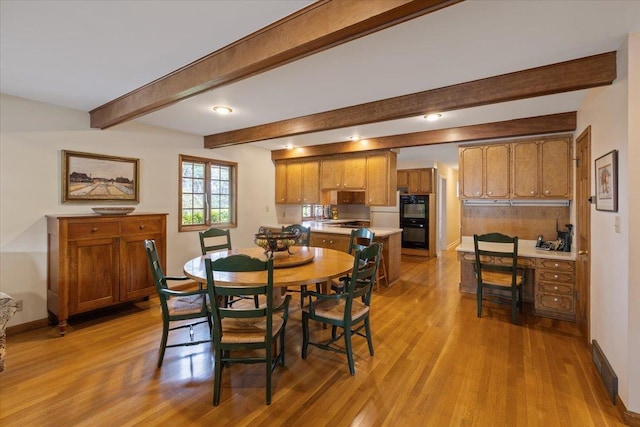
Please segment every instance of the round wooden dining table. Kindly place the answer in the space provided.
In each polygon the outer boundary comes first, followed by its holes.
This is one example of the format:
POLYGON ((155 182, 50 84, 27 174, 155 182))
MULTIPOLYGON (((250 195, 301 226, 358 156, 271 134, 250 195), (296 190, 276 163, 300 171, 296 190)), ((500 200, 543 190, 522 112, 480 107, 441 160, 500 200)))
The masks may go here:
MULTIPOLYGON (((311 284, 322 283, 325 293, 331 279, 343 276, 352 270, 354 259, 353 255, 340 251, 317 247, 294 246, 290 248, 291 254, 284 252, 278 252, 274 254, 274 287, 292 287, 311 284)), ((194 258, 186 262, 184 266, 184 272, 186 276, 201 283, 207 283, 205 261, 208 257, 213 260, 233 254, 244 254, 266 260, 266 256, 263 249, 259 247, 247 248, 216 252, 194 258)), ((266 272, 226 272, 214 271, 214 280, 217 286, 249 286, 266 283, 266 272)))

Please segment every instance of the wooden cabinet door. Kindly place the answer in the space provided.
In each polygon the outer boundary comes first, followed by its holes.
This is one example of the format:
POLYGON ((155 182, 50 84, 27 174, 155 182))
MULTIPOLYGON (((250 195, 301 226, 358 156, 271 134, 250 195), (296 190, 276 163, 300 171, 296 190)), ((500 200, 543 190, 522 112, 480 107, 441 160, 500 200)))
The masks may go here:
POLYGON ((302 202, 305 204, 317 204, 321 202, 320 189, 320 162, 316 160, 314 161, 307 161, 302 164, 302 202))
POLYGON ((460 195, 460 199, 477 199, 482 197, 483 193, 483 162, 484 149, 480 146, 475 146, 471 147, 463 147, 459 149, 459 173, 460 195))
POLYGON ((363 157, 355 157, 353 158, 345 158, 343 161, 343 172, 342 187, 346 189, 365 189, 365 185, 367 162, 367 158, 363 157))
POLYGON ((341 189, 342 185, 343 163, 341 159, 323 159, 321 167, 321 189, 341 189))
POLYGON ((282 204, 286 203, 287 199, 287 163, 283 162, 277 162, 275 166, 275 204, 282 204))
POLYGON ((414 169, 416 170, 409 170, 408 173, 408 183, 409 181, 408 189, 409 193, 420 193, 421 184, 420 181, 420 170, 414 169))
POLYGON ((429 168, 425 169, 420 169, 419 174, 419 191, 424 194, 434 193, 433 182, 433 168, 429 168))
POLYGON ((69 315, 80 313, 112 305, 119 301, 119 257, 118 238, 99 238, 73 241, 69 241, 68 247, 69 271, 68 270, 69 315))
POLYGON ((486 146, 484 152, 484 160, 485 168, 484 175, 485 179, 484 192, 484 197, 489 198, 510 198, 510 161, 510 152, 509 145, 505 144, 494 145, 486 146))
POLYGON ((346 235, 327 233, 313 233, 312 231, 310 239, 310 246, 319 247, 337 250, 347 252, 349 244, 350 236, 346 235))
POLYGON ((286 183, 286 203, 291 204, 298 204, 302 203, 302 188, 303 170, 303 166, 301 162, 293 162, 287 164, 286 183))
POLYGON ((389 158, 386 153, 381 155, 375 155, 367 156, 366 161, 366 175, 367 179, 366 192, 366 204, 372 206, 385 206, 390 204, 389 202, 391 190, 395 193, 395 185, 391 188, 392 184, 389 181, 390 173, 396 173, 390 171, 389 163, 389 158))
POLYGON ((397 173, 397 187, 409 187, 409 178, 408 180, 409 171, 407 170, 398 170, 397 173))
POLYGON ((120 267, 120 301, 124 301, 136 299, 148 296, 154 294, 156 291, 144 244, 145 239, 154 239, 158 253, 159 259, 164 259, 164 252, 165 244, 161 232, 159 234, 145 234, 125 235, 120 238, 120 252, 121 256, 120 267))
POLYGON ((572 182, 573 170, 571 158, 572 158, 572 149, 570 139, 561 139, 545 140, 540 143, 540 159, 541 197, 568 199, 572 198, 572 182))
POLYGON ((521 142, 513 143, 512 148, 513 170, 512 174, 513 184, 513 198, 536 198, 540 195, 539 186, 539 173, 538 142, 534 141, 532 142, 521 142))

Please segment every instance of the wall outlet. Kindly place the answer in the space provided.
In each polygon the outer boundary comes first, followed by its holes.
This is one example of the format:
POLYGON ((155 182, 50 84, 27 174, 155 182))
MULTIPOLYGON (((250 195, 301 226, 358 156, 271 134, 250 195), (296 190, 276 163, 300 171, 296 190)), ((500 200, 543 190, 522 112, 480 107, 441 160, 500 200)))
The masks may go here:
POLYGON ((19 312, 23 310, 23 300, 17 300, 16 303, 16 311, 19 312))

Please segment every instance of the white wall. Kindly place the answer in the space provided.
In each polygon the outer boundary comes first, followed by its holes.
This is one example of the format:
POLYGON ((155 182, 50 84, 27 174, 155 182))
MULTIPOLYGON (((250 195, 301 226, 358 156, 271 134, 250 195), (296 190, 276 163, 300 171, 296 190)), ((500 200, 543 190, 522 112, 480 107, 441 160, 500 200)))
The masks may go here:
MULTIPOLYGON (((640 130, 638 105, 640 101, 638 90, 640 83, 640 45, 638 34, 634 34, 618 50, 617 78, 612 85, 590 90, 578 111, 578 123, 576 134, 582 133, 587 126, 591 125, 591 151, 593 160, 613 150, 618 150, 619 158, 618 213, 597 211, 593 205, 591 215, 591 338, 597 340, 619 378, 619 394, 629 411, 640 413, 640 372, 637 364, 640 359, 640 307, 639 270, 640 235, 639 231, 640 203, 636 192, 630 193, 630 183, 640 183, 638 137, 640 130), (617 216, 621 222, 621 231, 618 235, 614 230, 614 222, 617 216)), ((595 194, 595 186, 593 178, 591 194, 595 194)))
POLYGON ((277 223, 274 202, 274 170, 269 151, 243 146, 209 150, 203 148, 203 137, 171 131, 135 123, 128 123, 103 131, 89 128, 89 114, 87 113, 0 94, 0 290, 22 300, 24 309, 13 317, 9 326, 46 318, 47 237, 45 215, 52 214, 92 213, 91 207, 101 204, 62 204, 60 191, 61 171, 61 149, 137 158, 140 158, 140 202, 135 209, 139 212, 167 212, 167 274, 182 274, 182 266, 187 259, 200 255, 197 232, 178 233, 177 199, 178 195, 178 154, 185 154, 238 162, 238 227, 231 230, 234 246, 250 246, 253 241, 253 235, 261 224, 277 223))
POLYGON ((457 188, 459 178, 459 174, 458 170, 450 168, 443 164, 436 162, 437 174, 446 178, 446 205, 445 209, 446 215, 446 226, 444 239, 446 246, 440 249, 444 250, 455 247, 460 243, 461 219, 461 203, 458 197, 457 188))

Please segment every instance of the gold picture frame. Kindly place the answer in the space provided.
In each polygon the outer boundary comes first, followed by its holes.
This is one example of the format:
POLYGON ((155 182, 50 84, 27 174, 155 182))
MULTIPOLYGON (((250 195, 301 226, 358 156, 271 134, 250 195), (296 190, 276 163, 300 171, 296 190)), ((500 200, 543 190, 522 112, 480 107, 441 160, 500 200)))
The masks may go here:
POLYGON ((139 202, 139 159, 81 152, 62 150, 62 203, 77 202, 139 202))

